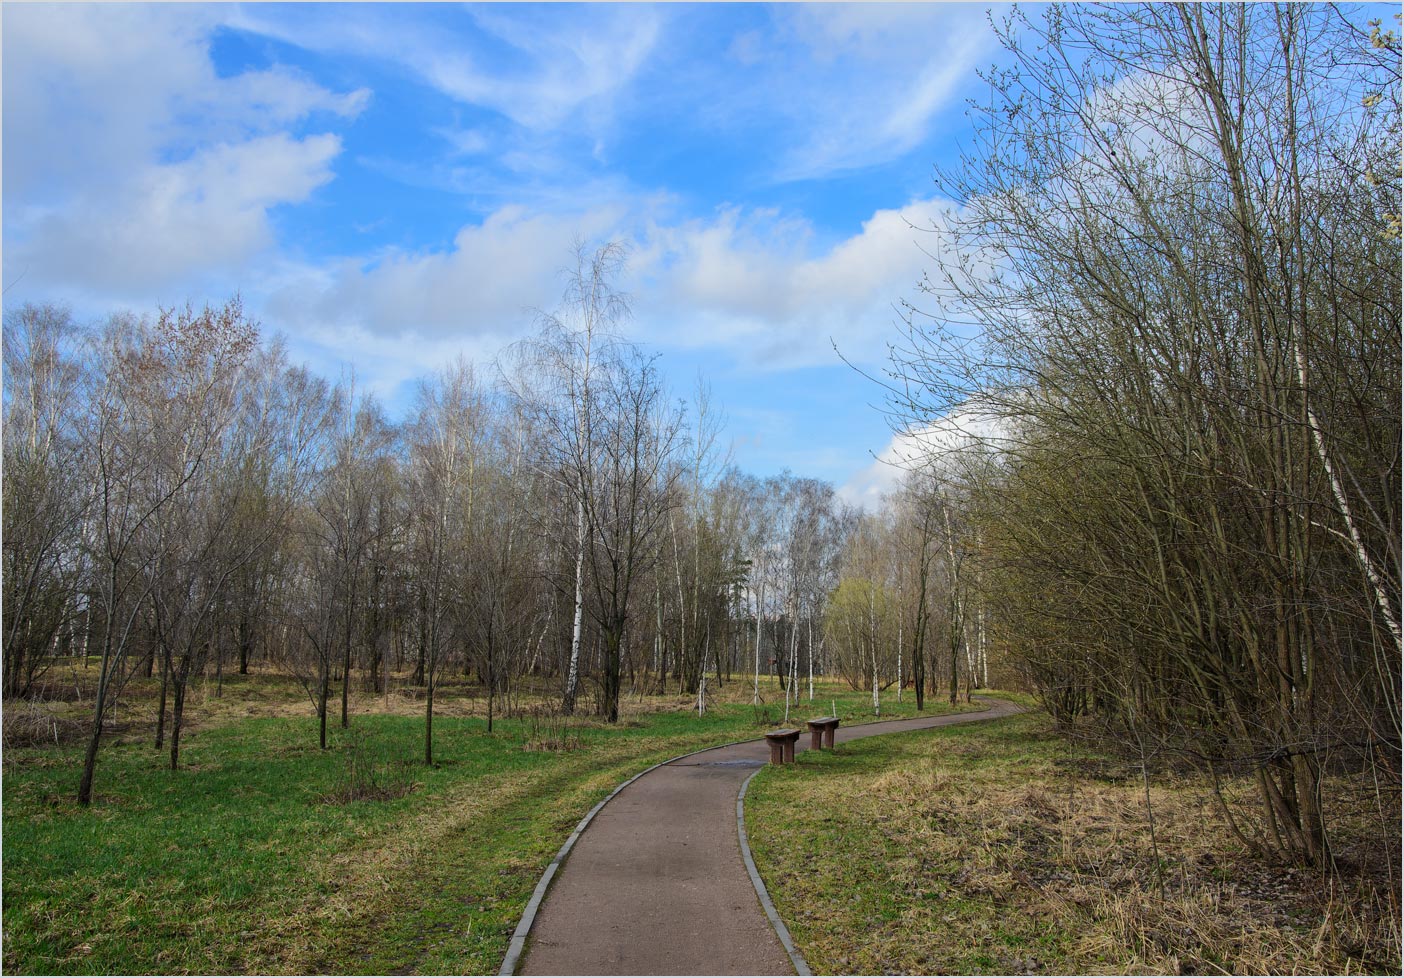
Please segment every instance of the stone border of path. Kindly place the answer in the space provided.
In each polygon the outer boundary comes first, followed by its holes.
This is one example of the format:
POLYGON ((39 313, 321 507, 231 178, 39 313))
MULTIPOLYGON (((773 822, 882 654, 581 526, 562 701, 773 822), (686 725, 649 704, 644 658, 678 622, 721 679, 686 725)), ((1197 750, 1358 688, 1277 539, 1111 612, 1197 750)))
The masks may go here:
MULTIPOLYGON (((751 781, 766 769, 762 766, 744 781, 738 793, 737 804, 737 822, 740 847, 746 868, 764 910, 783 947, 789 956, 797 976, 812 976, 812 972, 802 954, 795 945, 788 929, 781 918, 755 865, 745 826, 744 800, 751 781)), ((850 724, 848 729, 886 722, 880 719, 857 724, 850 724)), ((990 712, 993 708, 986 705, 985 709, 968 711, 973 714, 990 712)))
POLYGON ((738 793, 736 810, 740 848, 746 868, 764 910, 782 945, 789 956, 798 976, 811 976, 812 972, 802 954, 796 947, 788 930, 773 903, 755 865, 745 826, 744 800, 751 781, 766 768, 761 767, 744 781, 738 793))
POLYGON ((750 741, 734 741, 689 752, 660 761, 621 783, 585 815, 551 861, 534 890, 514 932, 506 955, 498 973, 500 977, 514 975, 525 947, 526 940, 538 911, 552 880, 581 835, 599 811, 623 790, 642 777, 658 768, 690 756, 723 747, 739 745, 750 741))
MULTIPOLYGON (((553 879, 581 835, 599 811, 628 786, 658 768, 695 755, 726 747, 755 742, 757 738, 715 745, 678 755, 656 763, 621 783, 585 815, 553 858, 535 888, 513 933, 507 953, 498 972, 499 977, 515 975, 535 918, 553 879)), ((763 766, 746 779, 738 793, 737 816, 740 847, 747 870, 761 904, 799 976, 812 976, 807 963, 794 945, 792 938, 774 906, 754 864, 744 825, 744 797, 751 780, 762 771, 763 766)), ((851 725, 847 729, 890 721, 879 719, 851 725)), ((993 708, 988 706, 982 710, 967 711, 972 714, 988 712, 993 708)))

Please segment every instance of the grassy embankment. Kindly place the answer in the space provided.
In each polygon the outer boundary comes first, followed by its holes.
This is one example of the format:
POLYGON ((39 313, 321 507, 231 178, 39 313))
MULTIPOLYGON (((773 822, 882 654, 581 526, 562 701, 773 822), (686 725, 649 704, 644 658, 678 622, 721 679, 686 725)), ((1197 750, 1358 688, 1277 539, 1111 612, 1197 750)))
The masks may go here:
MULTIPOLYGON (((1222 973, 1400 973, 1397 834, 1389 846, 1383 837, 1398 828, 1398 809, 1381 813, 1370 779, 1333 778, 1337 812, 1355 812, 1332 827, 1341 868, 1334 879, 1312 871, 1265 865, 1233 843, 1200 780, 1159 772, 1149 787, 1161 870, 1157 878, 1139 767, 1069 746, 1040 712, 1002 720, 853 742, 830 754, 805 753, 794 769, 767 769, 753 782, 747 798, 748 833, 762 875, 795 940, 817 974, 1222 973)), ((1249 785, 1225 786, 1246 803, 1249 785)))
MULTIPOLYGON (((544 867, 579 818, 619 782, 655 762, 701 746, 753 737, 782 719, 774 679, 763 687, 764 707, 752 707, 750 684, 739 679, 727 687, 726 700, 698 719, 687 697, 630 697, 616 728, 583 717, 567 721, 528 716, 498 720, 492 735, 484 730, 483 703, 444 689, 435 723, 437 766, 422 766, 422 706, 400 694, 358 701, 349 737, 337 729, 332 750, 318 750, 316 725, 301 691, 280 676, 225 676, 223 697, 213 695, 214 680, 196 689, 179 772, 166 770, 167 755, 151 747, 154 698, 145 681, 129 685, 99 762, 95 804, 85 811, 73 803, 80 768, 82 703, 6 704, 3 797, 4 970, 13 973, 491 973, 498 967, 517 919, 544 867), (383 794, 383 800, 339 800, 359 777, 362 794, 383 794), (61 743, 42 742, 51 728, 61 743)), ((824 683, 812 708, 802 702, 797 718, 829 712, 831 699, 850 720, 871 717, 870 694, 824 683)), ((910 692, 899 707, 890 691, 883 696, 883 716, 913 713, 910 692)), ((82 690, 82 670, 74 670, 73 688, 82 690)))

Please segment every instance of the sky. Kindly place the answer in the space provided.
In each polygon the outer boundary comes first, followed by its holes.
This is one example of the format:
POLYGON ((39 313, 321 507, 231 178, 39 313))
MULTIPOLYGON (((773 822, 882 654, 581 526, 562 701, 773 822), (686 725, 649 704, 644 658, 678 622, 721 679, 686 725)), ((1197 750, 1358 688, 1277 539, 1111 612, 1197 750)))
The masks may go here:
POLYGON ((853 367, 880 374, 898 319, 896 308, 930 265, 922 232, 945 208, 932 179, 934 164, 950 164, 971 132, 965 100, 981 92, 977 71, 999 56, 983 4, 820 5, 134 4, 4 4, 0 10, 3 80, 3 303, 66 302, 80 319, 222 301, 237 292, 266 332, 284 335, 293 358, 332 380, 354 370, 359 388, 378 391, 394 414, 407 407, 414 383, 461 352, 490 374, 492 358, 560 303, 574 243, 623 242, 630 257, 619 287, 633 299, 626 335, 656 352, 676 394, 689 398, 700 374, 724 409, 736 465, 761 476, 788 470, 831 481, 849 501, 872 503, 897 473, 874 458, 893 447, 879 387, 853 367))

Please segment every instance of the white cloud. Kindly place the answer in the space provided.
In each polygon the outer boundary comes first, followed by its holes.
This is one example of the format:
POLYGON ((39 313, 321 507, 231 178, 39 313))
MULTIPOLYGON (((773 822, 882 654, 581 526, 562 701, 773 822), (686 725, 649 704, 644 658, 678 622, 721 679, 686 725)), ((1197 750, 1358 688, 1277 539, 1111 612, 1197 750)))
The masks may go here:
POLYGON ((214 76, 205 55, 204 37, 214 24, 206 7, 177 12, 169 7, 122 5, 35 5, 7 5, 4 10, 4 82, 5 188, 7 200, 72 189, 112 170, 125 172, 147 161, 168 134, 176 102, 214 76))
POLYGON ((658 12, 650 8, 614 9, 588 7, 588 23, 555 9, 539 11, 535 17, 515 12, 509 17, 492 6, 470 8, 477 23, 524 55, 528 65, 522 77, 505 79, 498 75, 454 74, 458 87, 445 86, 445 90, 466 100, 496 108, 523 125, 540 130, 558 126, 581 104, 614 94, 635 76, 659 38, 658 12))
POLYGON ((875 213, 855 235, 819 249, 811 247, 817 235, 807 222, 773 212, 727 208, 710 221, 659 223, 670 202, 619 196, 576 210, 542 212, 515 205, 501 207, 482 222, 463 226, 446 248, 415 252, 395 249, 313 265, 288 264, 261 291, 271 318, 299 331, 358 330, 369 336, 506 343, 534 328, 533 309, 551 310, 558 304, 565 282, 561 273, 575 241, 622 240, 632 249, 625 279, 617 284, 634 300, 630 334, 654 348, 717 352, 744 370, 760 372, 838 363, 833 343, 852 361, 870 366, 883 360, 898 298, 910 294, 929 259, 918 246, 921 230, 938 220, 945 203, 929 200, 875 213))
POLYGON ((332 93, 285 66, 219 77, 208 51, 223 8, 132 5, 10 5, 4 11, 5 238, 8 282, 22 275, 30 287, 101 295, 102 299, 149 301, 151 290, 181 289, 180 300, 208 278, 236 280, 251 258, 276 244, 268 211, 276 206, 301 202, 332 177, 331 163, 342 145, 336 134, 297 135, 287 130, 319 112, 346 119, 362 111, 368 92, 332 93))
POLYGON ((1008 442, 1008 426, 999 416, 968 405, 923 426, 896 433, 871 464, 854 474, 837 492, 848 503, 874 511, 882 506, 884 499, 897 491, 908 472, 932 466, 950 465, 952 456, 973 452, 982 453, 996 452, 1008 442))
POLYGON ((391 249, 368 260, 346 259, 323 268, 310 268, 289 276, 269 292, 267 306, 271 315, 300 329, 355 329, 372 336, 394 337, 511 339, 531 326, 532 308, 551 309, 559 298, 563 284, 558 274, 577 235, 592 238, 606 233, 618 223, 619 213, 603 210, 571 215, 529 214, 519 207, 504 207, 480 224, 461 228, 449 249, 414 254, 391 249))
POLYGON ((267 292, 270 312, 287 323, 316 328, 342 324, 378 335, 466 336, 515 336, 532 327, 531 309, 552 309, 564 286, 561 270, 575 240, 623 240, 632 247, 627 277, 617 285, 630 293, 634 303, 633 336, 661 348, 719 351, 746 369, 765 371, 837 363, 833 342, 852 361, 870 366, 882 360, 898 299, 910 294, 929 260, 917 244, 925 228, 938 220, 945 203, 929 200, 875 213, 856 234, 815 252, 810 246, 817 235, 807 222, 770 211, 723 210, 713 220, 663 224, 656 220, 668 202, 618 197, 580 210, 541 212, 513 205, 500 208, 481 223, 463 226, 447 248, 420 252, 394 250, 293 270, 267 292))
POLYGON ((596 108, 595 124, 609 114, 595 103, 606 102, 633 78, 654 48, 660 31, 659 11, 648 7, 611 8, 591 5, 577 10, 559 5, 537 11, 515 6, 509 13, 490 6, 447 8, 448 16, 428 21, 403 17, 399 11, 358 8, 354 18, 335 6, 264 9, 255 4, 237 12, 240 28, 328 54, 349 55, 390 63, 456 101, 491 109, 527 129, 542 132, 580 121, 576 116, 586 107, 596 108), (466 30, 451 19, 461 12, 470 17, 478 31, 502 43, 485 45, 477 32, 466 30))
POLYGON ((642 248, 640 275, 650 281, 638 304, 638 315, 654 327, 654 339, 687 348, 721 347, 740 362, 769 369, 836 363, 831 340, 854 362, 873 365, 886 353, 883 343, 897 317, 895 302, 911 293, 929 260, 918 245, 924 228, 939 220, 946 202, 924 199, 897 209, 881 209, 863 223, 860 232, 814 255, 808 246, 816 236, 807 223, 763 212, 744 215, 735 209, 722 212, 714 221, 651 229, 642 248))
POLYGON ((54 210, 30 221, 18 241, 8 247, 11 266, 31 270, 40 283, 80 283, 82 288, 124 297, 188 286, 188 281, 212 273, 235 276, 253 257, 275 244, 267 213, 274 205, 300 202, 331 177, 330 163, 340 150, 339 138, 329 134, 297 140, 281 133, 234 144, 213 146, 180 163, 149 166, 132 175, 117 194, 93 193, 76 195, 62 210, 54 210))
POLYGON ((980 56, 990 51, 992 42, 982 9, 963 4, 805 4, 780 7, 781 28, 802 46, 804 59, 825 70, 803 74, 803 91, 792 91, 795 82, 781 75, 772 81, 777 101, 788 107, 800 136, 776 168, 778 180, 810 179, 882 163, 911 151, 927 139, 939 114, 952 105, 980 56))

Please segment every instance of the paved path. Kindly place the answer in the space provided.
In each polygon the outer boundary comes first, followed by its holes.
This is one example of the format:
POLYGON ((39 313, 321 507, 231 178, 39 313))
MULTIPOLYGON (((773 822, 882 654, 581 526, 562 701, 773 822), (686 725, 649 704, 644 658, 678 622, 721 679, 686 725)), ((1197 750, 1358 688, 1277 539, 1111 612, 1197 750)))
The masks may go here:
MULTIPOLYGON (((598 811, 556 875, 532 925, 528 947, 517 973, 548 975, 650 974, 793 975, 796 970, 763 910, 742 858, 737 828, 737 795, 744 782, 768 760, 768 746, 761 740, 703 751, 662 765, 629 784, 598 811)), ((1008 716, 1021 710, 1007 701, 987 699, 988 711, 840 727, 837 741, 1008 716)), ((807 731, 796 747, 808 747, 807 731)))

